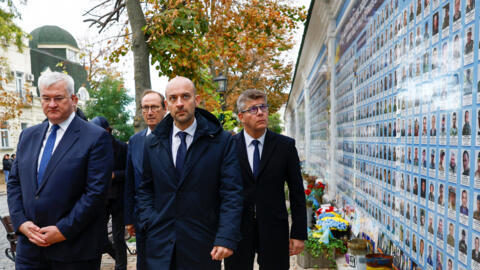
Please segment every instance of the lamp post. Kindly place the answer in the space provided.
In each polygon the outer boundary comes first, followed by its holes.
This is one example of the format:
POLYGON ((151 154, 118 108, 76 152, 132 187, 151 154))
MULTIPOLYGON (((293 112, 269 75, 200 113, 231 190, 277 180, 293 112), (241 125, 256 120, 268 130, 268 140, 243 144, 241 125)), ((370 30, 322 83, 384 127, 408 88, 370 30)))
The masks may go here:
POLYGON ((227 78, 220 72, 219 76, 215 78, 214 77, 214 82, 218 83, 219 87, 218 87, 217 91, 220 95, 221 99, 221 105, 222 111, 225 111, 226 107, 225 100, 225 95, 227 88, 227 78))

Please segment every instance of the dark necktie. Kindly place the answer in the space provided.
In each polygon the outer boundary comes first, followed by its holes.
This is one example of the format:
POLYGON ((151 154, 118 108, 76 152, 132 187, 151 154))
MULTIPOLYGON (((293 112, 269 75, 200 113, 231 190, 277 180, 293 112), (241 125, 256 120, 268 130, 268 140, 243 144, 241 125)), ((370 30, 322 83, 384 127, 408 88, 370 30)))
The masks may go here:
POLYGON ((255 149, 254 148, 253 163, 253 173, 256 179, 258 176, 260 164, 260 158, 259 143, 261 143, 257 140, 253 140, 252 143, 254 145, 255 149))
POLYGON ((38 186, 40 186, 41 182, 42 182, 45 171, 52 154, 54 147, 56 139, 57 131, 59 127, 58 125, 53 125, 51 129, 52 129, 51 132, 46 141, 43 153, 38 171, 37 178, 38 186))
POLYGON ((188 134, 185 132, 179 132, 176 134, 180 137, 181 141, 180 145, 177 151, 176 160, 176 168, 177 176, 180 178, 182 174, 182 171, 183 169, 186 156, 187 149, 186 138, 188 134))

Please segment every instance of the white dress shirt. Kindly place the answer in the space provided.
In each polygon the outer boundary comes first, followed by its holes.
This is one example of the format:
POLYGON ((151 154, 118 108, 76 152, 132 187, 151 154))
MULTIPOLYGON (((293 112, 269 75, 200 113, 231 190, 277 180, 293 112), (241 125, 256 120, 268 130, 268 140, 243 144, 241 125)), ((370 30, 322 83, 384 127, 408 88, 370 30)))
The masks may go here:
MULTIPOLYGON (((69 118, 61 123, 58 124, 59 128, 57 129, 56 138, 53 150, 52 151, 52 155, 62 138, 65 133, 65 132, 74 118, 75 116, 75 110, 69 117, 69 118)), ((51 133, 53 124, 49 121, 49 126, 44 138, 38 159, 37 171, 38 171, 41 161, 41 157, 42 159, 44 149, 47 139, 51 133)))
POLYGON ((182 131, 187 133, 186 139, 187 149, 189 148, 193 140, 197 125, 197 124, 195 117, 193 122, 189 127, 184 130, 179 129, 173 122, 172 143, 172 155, 174 164, 176 167, 176 158, 178 149, 181 143, 181 140, 179 136, 178 137, 178 132, 182 132, 182 131))
MULTIPOLYGON (((248 160, 252 171, 253 173, 253 158, 255 147, 253 143, 252 143, 255 138, 251 137, 244 129, 243 131, 245 139, 245 144, 247 148, 247 152, 248 160)), ((258 143, 260 157, 262 157, 263 147, 264 145, 266 130, 265 133, 257 139, 259 141, 259 145, 258 143)))
POLYGON ((152 131, 148 126, 147 129, 145 136, 147 136, 152 133, 152 131))

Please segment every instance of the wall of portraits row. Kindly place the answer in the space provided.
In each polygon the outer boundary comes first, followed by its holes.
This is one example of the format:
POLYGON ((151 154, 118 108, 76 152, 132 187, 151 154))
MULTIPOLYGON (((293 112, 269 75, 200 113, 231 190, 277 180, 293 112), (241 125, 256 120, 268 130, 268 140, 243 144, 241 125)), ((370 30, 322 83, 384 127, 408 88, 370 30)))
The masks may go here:
POLYGON ((382 250, 396 255, 395 264, 399 269, 410 269, 415 266, 426 269, 480 269, 480 68, 478 64, 480 52, 480 14, 475 10, 480 0, 350 0, 355 2, 350 13, 342 15, 350 19, 341 27, 337 40, 337 59, 332 72, 335 76, 333 94, 336 144, 334 153, 328 153, 330 121, 329 78, 320 73, 310 79, 308 90, 297 100, 296 117, 305 117, 305 111, 309 111, 309 122, 310 149, 305 149, 301 136, 295 136, 303 154, 309 150, 310 166, 318 175, 329 170, 328 159, 335 158, 335 168, 330 176, 336 179, 338 189, 343 199, 359 206, 364 214, 378 225, 378 247, 382 250), (305 95, 309 95, 308 109, 304 103, 305 95))

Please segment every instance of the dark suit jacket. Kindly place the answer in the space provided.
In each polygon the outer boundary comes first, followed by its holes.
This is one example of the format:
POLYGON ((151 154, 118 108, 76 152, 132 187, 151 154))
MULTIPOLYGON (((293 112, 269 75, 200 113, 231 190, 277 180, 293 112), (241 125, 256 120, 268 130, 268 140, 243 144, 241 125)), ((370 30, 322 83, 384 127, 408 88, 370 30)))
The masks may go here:
POLYGON ((137 216, 137 209, 135 201, 135 197, 141 181, 143 172, 143 156, 144 144, 146 136, 147 128, 133 135, 130 139, 128 144, 127 159, 126 169, 125 176, 125 206, 124 210, 125 216, 125 224, 134 224, 138 229, 137 216))
POLYGON ((256 206, 256 217, 258 226, 260 243, 268 248, 275 250, 287 249, 288 255, 288 238, 307 240, 307 229, 306 206, 303 183, 300 169, 300 165, 294 139, 267 130, 261 157, 259 174, 256 180, 253 174, 247 156, 247 150, 243 131, 234 136, 237 143, 237 154, 241 165, 244 190, 244 209, 242 219, 242 233, 246 233, 251 225, 254 215, 254 206, 256 206), (290 203, 292 218, 292 226, 289 234, 288 214, 285 202, 284 182, 288 183, 290 203))
POLYGON ((26 129, 21 133, 17 149, 17 157, 14 162, 7 187, 8 193, 8 203, 14 229, 19 234, 18 240, 17 253, 29 257, 45 256, 50 259, 60 261, 73 261, 97 259, 101 256, 101 250, 106 238, 105 213, 104 203, 108 181, 111 177, 112 169, 112 143, 109 134, 104 130, 75 116, 54 152, 46 169, 41 186, 37 186, 37 162, 40 151, 48 126, 48 122, 26 129), (18 231, 20 225, 27 221, 31 221, 40 227, 56 225, 67 240, 44 248, 39 247, 30 242, 25 236, 18 231))
POLYGON ((146 138, 143 163, 144 167, 143 175, 137 197, 140 227, 145 231, 146 261, 147 269, 168 270, 172 258, 173 248, 175 248, 177 270, 203 269, 221 269, 220 261, 212 261, 210 253, 214 246, 222 246, 235 250, 240 239, 240 222, 242 210, 242 185, 239 166, 235 151, 235 143, 231 135, 223 130, 218 120, 207 111, 197 108, 195 114, 197 125, 193 140, 187 151, 183 174, 178 179, 172 157, 171 137, 173 126, 173 119, 171 115, 167 115, 151 134, 146 138))
POLYGON ((124 186, 127 153, 127 144, 118 140, 111 136, 113 148, 113 170, 115 177, 114 179, 111 179, 109 186, 107 195, 107 199, 115 199, 115 203, 119 203, 123 206, 124 196, 124 186))

